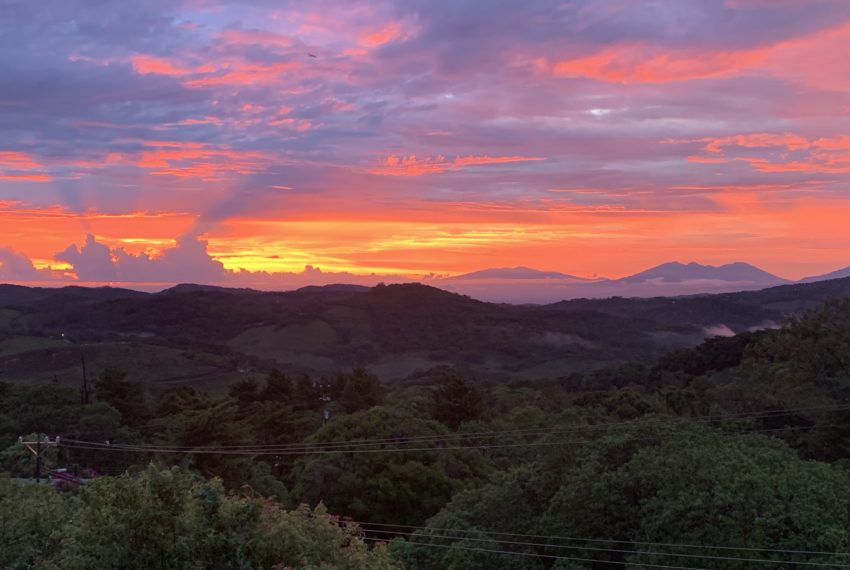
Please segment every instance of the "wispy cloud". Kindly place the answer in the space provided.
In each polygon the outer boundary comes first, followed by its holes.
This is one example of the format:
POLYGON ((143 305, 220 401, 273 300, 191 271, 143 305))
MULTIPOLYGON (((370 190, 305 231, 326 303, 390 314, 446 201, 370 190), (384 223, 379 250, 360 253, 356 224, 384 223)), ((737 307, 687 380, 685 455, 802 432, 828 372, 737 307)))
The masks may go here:
POLYGON ((193 233, 226 268, 292 268, 312 258, 340 271, 470 271, 483 262, 502 266, 539 260, 545 267, 588 274, 664 261, 685 247, 690 254, 677 257, 717 262, 745 259, 803 275, 840 266, 848 244, 833 216, 847 211, 847 176, 850 171, 850 62, 844 53, 850 39, 850 5, 842 0, 764 2, 760 0, 655 2, 526 0, 522 2, 454 1, 438 8, 429 0, 326 1, 310 5, 269 0, 92 4, 77 0, 14 3, 0 20, 0 244, 46 268, 55 254, 90 233, 113 249, 123 243, 128 254, 159 257, 158 243, 193 233), (519 233, 502 232, 482 246, 476 237, 513 225, 519 233), (239 243, 243 255, 227 251, 226 243, 239 243), (334 247, 321 234, 349 241, 334 247))
POLYGON ((370 170, 371 173, 382 175, 403 176, 420 176, 430 174, 436 174, 476 166, 515 163, 546 160, 541 157, 509 156, 476 156, 472 155, 450 158, 440 155, 429 157, 403 156, 390 155, 382 161, 381 165, 370 170))

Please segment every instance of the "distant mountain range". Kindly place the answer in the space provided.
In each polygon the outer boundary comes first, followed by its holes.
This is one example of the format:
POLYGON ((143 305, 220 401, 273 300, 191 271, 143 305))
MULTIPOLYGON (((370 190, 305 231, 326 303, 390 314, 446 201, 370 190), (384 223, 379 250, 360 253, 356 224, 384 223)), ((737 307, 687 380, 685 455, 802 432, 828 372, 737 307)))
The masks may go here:
POLYGON ((850 267, 846 267, 823 275, 808 277, 799 281, 802 283, 808 283, 820 281, 850 277, 850 267))
POLYGON ((616 282, 633 284, 650 282, 679 283, 695 280, 707 280, 740 283, 750 283, 768 286, 789 283, 791 282, 778 277, 747 263, 738 262, 719 266, 703 265, 694 262, 686 264, 672 262, 659 265, 631 276, 616 280, 616 282))
MULTIPOLYGON (((722 293, 757 290, 796 282, 772 274, 748 263, 738 262, 715 266, 696 263, 667 262, 628 276, 613 279, 600 277, 589 278, 555 271, 544 271, 524 266, 488 268, 455 276, 425 278, 422 283, 484 301, 517 304, 546 304, 568 299, 623 297, 647 298, 722 293)), ((9 297, 26 297, 29 303, 37 303, 46 297, 54 297, 51 288, 42 289, 8 286, 0 291, 0 305, 9 297)), ((206 293, 238 290, 217 284, 177 285, 165 291, 173 293, 206 293)), ((309 285, 300 289, 306 292, 317 290, 363 291, 368 288, 363 284, 340 283, 327 285, 309 285)), ((804 278, 795 283, 808 283, 850 277, 850 266, 827 274, 804 278)), ((71 286, 61 289, 63 296, 85 300, 97 290, 71 286)), ((138 295, 137 291, 113 288, 104 290, 104 294, 119 297, 138 295)), ((398 281, 409 282, 414 280, 402 276, 398 281)), ((247 294, 252 289, 237 289, 247 294)), ((256 289, 266 289, 260 284, 256 289)), ((375 276, 376 283, 380 276, 375 276)))
MULTIPOLYGON (((793 283, 750 264, 739 262, 716 266, 691 263, 670 262, 659 265, 629 276, 616 279, 589 279, 563 273, 542 271, 522 266, 511 268, 493 268, 431 281, 432 285, 487 301, 518 303, 549 303, 572 298, 643 297, 674 296, 756 290, 774 286, 793 283)), ((804 279, 800 281, 806 283, 850 276, 850 267, 829 274, 804 279)))
POLYGON ((530 268, 523 266, 518 266, 511 268, 492 268, 446 278, 447 281, 458 280, 499 279, 564 279, 580 281, 592 281, 594 280, 558 272, 548 272, 530 268))

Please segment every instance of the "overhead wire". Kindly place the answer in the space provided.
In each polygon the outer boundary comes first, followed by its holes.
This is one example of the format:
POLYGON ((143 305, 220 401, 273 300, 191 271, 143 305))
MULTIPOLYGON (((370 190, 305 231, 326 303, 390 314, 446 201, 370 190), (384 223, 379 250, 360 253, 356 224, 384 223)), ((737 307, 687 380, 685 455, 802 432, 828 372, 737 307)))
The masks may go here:
MULTIPOLYGON (((198 448, 124 444, 111 444, 70 439, 63 439, 60 446, 83 450, 105 450, 121 452, 244 455, 288 455, 438 451, 458 449, 482 449, 579 444, 589 443, 596 440, 556 441, 404 448, 362 449, 358 447, 390 444, 451 443, 456 439, 490 438, 521 433, 525 435, 553 435, 563 431, 572 432, 581 431, 617 433, 618 428, 656 424, 674 424, 682 422, 693 422, 695 418, 671 418, 667 420, 658 419, 644 422, 614 422, 564 428, 535 428, 527 430, 508 430, 459 434, 448 434, 444 437, 432 436, 421 436, 340 442, 320 442, 324 445, 302 444, 279 447, 258 445, 221 447, 210 446, 198 448)), ((517 546, 531 546, 627 554, 636 554, 763 563, 796 564, 811 566, 833 567, 846 565, 813 562, 768 560, 764 559, 680 553, 642 552, 631 550, 493 539, 477 539, 466 536, 449 536, 445 534, 433 537, 482 542, 492 541, 517 546)), ((843 556, 850 554, 818 551, 788 550, 749 547, 685 545, 672 543, 657 543, 608 539, 585 539, 573 537, 556 537, 515 533, 484 532, 484 534, 552 540, 568 540, 601 543, 633 544, 658 547, 715 549, 792 554, 843 556)), ((825 407, 776 410, 720 416, 715 414, 704 418, 710 421, 775 417, 806 411, 834 411, 850 409, 850 405, 825 407)), ((506 551, 421 543, 422 546, 443 547, 516 555, 531 555, 545 558, 617 564, 613 561, 506 551)), ((742 433, 763 433, 780 431, 818 429, 843 426, 848 424, 816 425, 809 426, 791 426, 753 430, 742 433)), ((401 535, 418 538, 417 533, 368 529, 371 533, 401 535)), ((671 568, 695 570, 690 567, 644 564, 630 562, 631 565, 659 568, 671 568)), ((405 525, 383 525, 398 528, 413 528, 431 531, 435 529, 405 525)), ((383 526, 364 522, 359 525, 383 526)), ((636 440, 653 438, 628 438, 636 440)), ((420 544, 409 540, 408 544, 420 544)))
MULTIPOLYGON (((423 436, 399 436, 386 438, 323 442, 312 442, 296 444, 254 444, 207 446, 181 446, 146 444, 126 444, 134 448, 148 448, 154 450, 166 449, 171 450, 258 450, 267 451, 278 450, 282 451, 294 450, 298 451, 339 447, 347 449, 363 446, 369 446, 386 443, 403 444, 414 442, 437 442, 472 439, 511 435, 545 435, 562 433, 608 431, 612 428, 662 424, 695 423, 755 419, 788 415, 810 411, 839 411, 850 410, 850 405, 776 410, 770 410, 759 412, 745 412, 733 414, 697 416, 689 418, 656 418, 649 420, 634 420, 622 422, 609 422, 579 426, 552 427, 449 434, 439 434, 423 436)), ((69 438, 65 439, 70 442, 82 444, 95 443, 69 438)))
MULTIPOLYGON (((679 566, 619 561, 611 561, 588 558, 554 555, 539 553, 523 552, 472 547, 453 545, 440 545, 432 543, 414 542, 407 542, 407 544, 446 549, 457 549, 467 551, 529 557, 533 557, 554 560, 563 560, 583 562, 604 563, 625 566, 636 566, 650 568, 658 568, 670 570, 710 570, 703 567, 679 566)), ((383 540, 364 536, 364 540, 374 542, 385 542, 383 540)))
POLYGON ((695 559, 746 562, 761 564, 797 565, 819 567, 831 567, 842 566, 846 567, 845 563, 837 564, 821 562, 786 560, 776 560, 761 558, 704 554, 630 550, 626 549, 596 547, 583 545, 570 545, 534 542, 501 539, 492 537, 484 538, 477 538, 470 536, 460 536, 456 533, 446 533, 439 529, 427 529, 435 532, 435 534, 419 534, 411 532, 372 530, 363 527, 369 532, 377 534, 410 536, 422 540, 427 538, 479 542, 495 542, 502 545, 519 546, 533 546, 545 548, 551 548, 634 555, 672 557, 695 559))
MULTIPOLYGON (((162 453, 196 455, 282 456, 321 455, 348 453, 394 453, 444 451, 497 449, 523 447, 546 447, 566 445, 579 445, 597 441, 590 439, 564 440, 529 442, 504 444, 496 443, 489 444, 418 447, 388 447, 365 449, 345 446, 329 449, 303 447, 299 449, 283 450, 273 448, 241 449, 182 449, 167 447, 145 447, 141 446, 71 440, 68 444, 64 439, 59 446, 72 449, 103 450, 121 452, 162 453)), ((849 424, 826 424, 810 426, 791 426, 779 428, 769 428, 745 431, 740 434, 766 433, 797 430, 811 430, 845 426, 849 424)), ((644 438, 630 437, 630 441, 656 440, 657 436, 644 438)))
MULTIPOLYGON (((825 555, 836 556, 850 556, 850 552, 841 552, 753 547, 725 545, 704 545, 681 543, 639 541, 624 539, 606 539, 520 533, 514 533, 477 529, 449 529, 449 532, 464 532, 469 533, 480 532, 484 534, 515 537, 532 538, 544 540, 555 540, 627 544, 646 546, 699 549, 769 552, 784 554, 825 555)), ((355 524, 371 533, 375 531, 366 527, 402 528, 421 530, 438 531, 442 530, 432 527, 400 524, 382 523, 343 519, 338 522, 342 524, 355 524)))

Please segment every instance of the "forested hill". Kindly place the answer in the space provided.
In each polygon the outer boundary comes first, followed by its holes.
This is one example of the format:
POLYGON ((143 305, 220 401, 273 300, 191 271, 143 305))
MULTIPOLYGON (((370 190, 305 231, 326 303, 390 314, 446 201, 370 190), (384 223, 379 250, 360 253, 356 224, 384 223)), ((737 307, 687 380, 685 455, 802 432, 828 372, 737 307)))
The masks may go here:
POLYGON ((775 327, 784 320, 829 299, 850 296, 850 278, 816 283, 788 285, 753 292, 650 299, 620 298, 566 301, 541 307, 486 303, 423 285, 394 285, 369 288, 344 286, 312 287, 284 293, 183 285, 155 294, 110 288, 39 289, 0 285, 0 380, 79 382, 81 356, 93 371, 113 367, 127 370, 134 380, 153 383, 181 383, 208 387, 225 386, 245 374, 275 367, 290 373, 329 374, 363 365, 389 381, 448 364, 488 378, 552 378, 613 363, 635 360, 648 361, 672 349, 693 346, 709 335, 775 327))
POLYGON ((584 299, 567 300, 545 306, 541 309, 567 312, 594 311, 618 317, 647 319, 668 325, 675 324, 704 327, 722 324, 737 332, 772 323, 778 324, 790 316, 795 316, 814 308, 829 300, 850 296, 850 278, 843 278, 805 284, 788 284, 755 291, 675 297, 584 299))
MULTIPOLYGON (((445 368, 416 383, 388 383, 362 369, 321 379, 293 378, 274 370, 244 378, 217 394, 182 386, 144 387, 116 369, 97 374, 87 396, 73 386, 0 384, 0 568, 283 568, 407 570, 510 568, 517 570, 627 568, 848 568, 850 554, 850 299, 830 302, 780 329, 710 339, 696 347, 674 351, 649 364, 631 363, 549 381, 523 380, 487 384, 445 368), (40 465, 24 444, 48 433, 40 465), (55 487, 24 480, 40 469, 54 475, 55 487)), ((390 300, 403 301, 406 289, 389 289, 390 300)), ((356 298, 368 306, 373 291, 356 298)))
POLYGON ((33 306, 44 303, 59 304, 70 302, 98 302, 115 299, 146 297, 146 293, 127 289, 108 287, 100 287, 92 288, 76 286, 71 286, 59 288, 34 287, 6 284, 0 284, 0 307, 10 307, 33 306))

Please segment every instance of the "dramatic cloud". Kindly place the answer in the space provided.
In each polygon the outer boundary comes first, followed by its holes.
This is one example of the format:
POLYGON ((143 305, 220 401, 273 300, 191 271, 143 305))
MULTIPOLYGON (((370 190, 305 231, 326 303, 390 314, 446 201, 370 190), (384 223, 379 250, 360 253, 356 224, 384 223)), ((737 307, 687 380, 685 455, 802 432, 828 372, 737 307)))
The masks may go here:
POLYGON ((10 281, 18 281, 22 282, 37 281, 44 279, 48 279, 50 275, 36 269, 28 257, 9 248, 0 247, 0 279, 10 281))
POLYGON ((0 279, 24 283, 33 281, 64 280, 72 279, 88 283, 108 283, 148 289, 159 289, 175 283, 211 283, 226 286, 265 289, 290 289, 311 285, 346 283, 372 286, 382 282, 407 282, 412 280, 397 275, 355 274, 344 272, 328 272, 308 264, 299 272, 286 271, 282 272, 227 270, 222 263, 209 256, 207 242, 190 237, 178 239, 175 246, 165 248, 156 256, 145 253, 133 254, 120 247, 112 247, 100 242, 92 235, 88 235, 82 246, 72 245, 55 255, 55 261, 67 263, 67 269, 64 275, 52 270, 37 270, 26 256, 5 248, 0 249, 0 279))
POLYGON ((214 260, 208 255, 206 242, 189 239, 182 239, 177 241, 176 247, 164 249, 160 256, 152 257, 144 253, 136 254, 128 253, 122 248, 111 249, 106 245, 98 242, 93 235, 88 235, 82 247, 72 245, 55 256, 56 260, 68 263, 78 280, 90 282, 124 282, 133 283, 156 282, 172 283, 177 282, 222 282, 227 274, 220 262, 214 260))
MULTIPOLYGON (((457 0, 436 4, 430 0, 316 1, 226 0, 93 3, 80 0, 9 1, 0 8, 0 244, 32 260, 33 271, 71 271, 80 279, 201 280, 245 272, 301 274, 305 265, 322 266, 326 273, 395 275, 461 273, 487 266, 531 265, 570 273, 621 275, 675 258, 716 263, 747 260, 790 277, 821 273, 846 265, 850 238, 841 219, 850 212, 850 58, 850 4, 843 0, 692 0, 649 2, 625 0, 457 0), (66 250, 88 233, 98 237, 66 250)), ((26 273, 20 260, 3 264, 26 273)))

